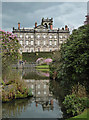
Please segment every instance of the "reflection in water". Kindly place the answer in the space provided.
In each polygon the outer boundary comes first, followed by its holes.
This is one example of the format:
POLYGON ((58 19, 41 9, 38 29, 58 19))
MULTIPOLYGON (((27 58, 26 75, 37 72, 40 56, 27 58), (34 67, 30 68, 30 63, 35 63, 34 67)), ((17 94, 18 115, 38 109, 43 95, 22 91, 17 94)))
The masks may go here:
POLYGON ((23 74, 20 77, 22 76, 22 81, 23 79, 26 83, 28 88, 30 88, 32 92, 33 96, 32 98, 21 99, 19 100, 14 100, 10 103, 3 103, 3 108, 2 115, 3 113, 3 118, 62 118, 63 116, 63 112, 62 114, 61 107, 60 108, 59 104, 58 100, 55 99, 55 95, 54 97, 51 92, 52 91, 51 87, 49 90, 50 82, 50 81, 47 75, 45 80, 45 76, 44 76, 40 74, 41 72, 25 70, 21 73, 23 74), (34 73, 36 74, 31 74, 34 73), (30 73, 30 77, 29 75, 30 73), (42 78, 43 76, 43 80, 42 78), (37 79, 38 78, 40 79, 37 79))

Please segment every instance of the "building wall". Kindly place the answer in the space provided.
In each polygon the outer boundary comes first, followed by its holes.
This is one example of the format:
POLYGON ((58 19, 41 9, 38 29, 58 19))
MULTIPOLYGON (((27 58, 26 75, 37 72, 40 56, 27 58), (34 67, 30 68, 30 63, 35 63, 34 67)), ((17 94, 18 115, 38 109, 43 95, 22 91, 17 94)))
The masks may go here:
MULTIPOLYGON (((60 45, 64 42, 66 42, 66 40, 69 36, 70 33, 69 30, 61 29, 60 31, 59 28, 53 29, 45 28, 45 26, 41 25, 37 26, 37 27, 30 29, 31 28, 27 29, 19 29, 21 28, 17 29, 15 29, 14 28, 13 33, 17 35, 20 43, 22 47, 21 49, 20 47, 20 51, 23 52, 48 52, 58 50, 60 49, 60 45)), ((52 18, 51 21, 52 23, 52 18)), ((48 22, 48 19, 47 20, 48 22)))

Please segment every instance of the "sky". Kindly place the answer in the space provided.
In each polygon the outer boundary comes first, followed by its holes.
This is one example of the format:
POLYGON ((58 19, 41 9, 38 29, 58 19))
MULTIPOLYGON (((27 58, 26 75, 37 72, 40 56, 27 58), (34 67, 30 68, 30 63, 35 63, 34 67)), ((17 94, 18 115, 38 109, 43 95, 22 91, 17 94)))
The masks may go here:
POLYGON ((69 26, 70 30, 78 27, 83 25, 85 20, 85 16, 87 13, 87 2, 3 2, 2 5, 2 29, 6 31, 10 31, 11 32, 13 27, 18 28, 18 22, 20 22, 21 26, 22 29, 24 27, 29 28, 33 28, 35 24, 36 21, 37 23, 37 25, 39 25, 41 24, 41 20, 43 17, 46 18, 53 18, 53 28, 61 28, 67 25, 69 26))

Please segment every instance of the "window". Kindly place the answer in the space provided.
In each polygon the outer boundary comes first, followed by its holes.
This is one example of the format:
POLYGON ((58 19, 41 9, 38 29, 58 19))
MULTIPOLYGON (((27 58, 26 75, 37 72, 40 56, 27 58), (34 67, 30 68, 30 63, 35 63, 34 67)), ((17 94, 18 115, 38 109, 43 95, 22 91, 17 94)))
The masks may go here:
POLYGON ((67 36, 64 37, 67 38, 67 36))
POLYGON ((40 52, 40 48, 38 48, 38 52, 40 52))
POLYGON ((26 41, 26 45, 28 45, 28 41, 26 41))
POLYGON ((40 38, 39 34, 37 37, 40 38))
POLYGON ((52 36, 49 36, 49 38, 52 38, 52 36))
POLYGON ((54 44, 56 45, 56 40, 54 44))
POLYGON ((46 91, 44 91, 44 94, 46 94, 46 91))
POLYGON ((31 49, 31 52, 33 52, 33 49, 31 49))
POLYGON ((20 42, 21 46, 22 44, 22 39, 20 42))
POLYGON ((55 39, 58 37, 54 36, 55 39))
POLYGON ((33 41, 31 41, 31 45, 33 45, 33 41))
POLYGON ((49 44, 52 45, 52 41, 50 41, 49 44))
POLYGON ((32 90, 32 95, 34 95, 34 92, 32 90))
POLYGON ((34 85, 32 85, 31 87, 33 90, 34 86, 34 85))
POLYGON ((44 88, 46 88, 46 85, 44 85, 44 88))
POLYGON ((46 38, 45 34, 43 37, 44 38, 46 38))
POLYGON ((27 53, 29 50, 30 49, 27 49, 27 53))
POLYGON ((28 35, 26 35, 26 38, 28 38, 28 35))
POLYGON ((38 45, 40 45, 40 41, 38 41, 38 45))
POLYGON ((40 85, 38 85, 38 88, 40 88, 40 85))
POLYGON ((40 94, 40 91, 37 93, 40 94))
POLYGON ((46 45, 46 41, 44 41, 44 45, 46 45))
POLYGON ((33 35, 31 35, 31 38, 33 38, 33 35))
POLYGON ((20 38, 22 38, 22 35, 20 35, 20 38))
POLYGON ((61 44, 63 41, 60 41, 61 44))
POLYGON ((62 36, 60 36, 58 37, 62 39, 62 36))
POLYGON ((50 52, 52 52, 52 49, 50 49, 50 52))

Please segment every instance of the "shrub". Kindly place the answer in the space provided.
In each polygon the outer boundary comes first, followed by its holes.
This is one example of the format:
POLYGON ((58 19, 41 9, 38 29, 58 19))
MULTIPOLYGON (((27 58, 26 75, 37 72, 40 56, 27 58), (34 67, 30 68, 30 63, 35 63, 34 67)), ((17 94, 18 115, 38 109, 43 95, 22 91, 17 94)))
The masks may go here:
POLYGON ((63 100, 63 105, 64 103, 66 110, 67 108, 67 113, 73 115, 73 116, 76 115, 80 114, 86 107, 87 109, 87 97, 81 97, 83 98, 78 97, 74 94, 70 95, 68 95, 66 96, 64 102, 63 100))

